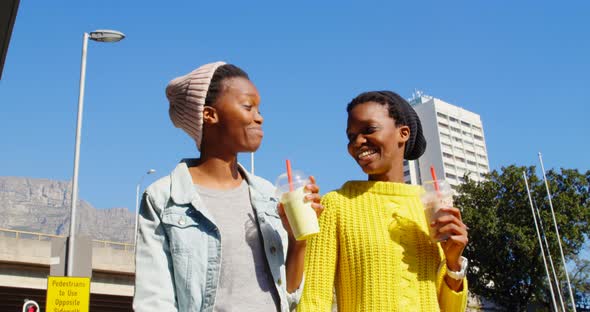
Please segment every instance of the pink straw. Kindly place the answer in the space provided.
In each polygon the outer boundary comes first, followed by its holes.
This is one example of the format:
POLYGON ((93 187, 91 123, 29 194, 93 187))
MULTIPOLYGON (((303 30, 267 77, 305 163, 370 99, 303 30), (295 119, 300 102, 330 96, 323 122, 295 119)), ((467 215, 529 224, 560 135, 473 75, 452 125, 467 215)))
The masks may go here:
POLYGON ((434 166, 432 164, 430 167, 430 171, 432 178, 434 182, 434 186, 437 193, 441 191, 440 190, 436 175, 434 166))
POLYGON ((292 178, 292 172, 290 160, 287 159, 286 161, 287 173, 288 178, 289 188, 291 192, 294 191, 293 183, 292 178))

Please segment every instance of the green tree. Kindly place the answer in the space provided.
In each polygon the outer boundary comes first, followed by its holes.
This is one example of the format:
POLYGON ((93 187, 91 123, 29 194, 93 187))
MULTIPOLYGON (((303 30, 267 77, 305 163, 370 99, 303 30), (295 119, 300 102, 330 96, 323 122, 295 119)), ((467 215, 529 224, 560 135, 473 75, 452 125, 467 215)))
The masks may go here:
POLYGON ((572 260, 575 264, 575 268, 571 274, 571 278, 572 286, 576 291, 576 302, 579 311, 581 307, 583 307, 590 310, 590 260, 586 259, 577 256, 572 260))
MULTIPOLYGON (((560 260, 560 254, 543 179, 535 174, 535 167, 521 167, 513 165, 490 172, 485 181, 476 182, 465 176, 465 183, 457 188, 456 206, 461 208, 464 221, 470 228, 469 234, 470 240, 465 253, 470 260, 470 267, 468 277, 471 291, 493 301, 511 311, 524 311, 529 303, 538 302, 550 307, 551 301, 543 262, 522 172, 526 172, 533 199, 539 208, 555 265, 561 281, 565 281, 560 260)), ((572 169, 562 169, 558 172, 552 170, 547 173, 556 218, 561 237, 564 254, 570 260, 579 253, 590 230, 590 200, 589 195, 590 171, 584 174, 572 169)), ((567 289, 563 289, 564 300, 569 300, 567 289)))

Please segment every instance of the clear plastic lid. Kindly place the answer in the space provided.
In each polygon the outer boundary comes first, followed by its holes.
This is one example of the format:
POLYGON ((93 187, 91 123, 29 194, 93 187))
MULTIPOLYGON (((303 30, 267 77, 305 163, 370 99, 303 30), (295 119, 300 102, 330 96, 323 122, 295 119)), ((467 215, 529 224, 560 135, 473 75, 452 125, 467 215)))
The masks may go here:
MULTIPOLYGON (((303 173, 302 171, 298 170, 292 170, 292 190, 295 190, 310 183, 308 176, 303 173)), ((277 179, 275 184, 276 188, 276 195, 279 196, 286 192, 289 192, 291 189, 290 187, 287 173, 282 173, 277 179)))

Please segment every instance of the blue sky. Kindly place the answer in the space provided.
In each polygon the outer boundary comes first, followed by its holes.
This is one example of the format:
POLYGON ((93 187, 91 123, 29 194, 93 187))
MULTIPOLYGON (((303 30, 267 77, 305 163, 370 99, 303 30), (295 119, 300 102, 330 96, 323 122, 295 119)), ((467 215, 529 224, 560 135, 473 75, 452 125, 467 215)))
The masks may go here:
MULTIPOLYGON (((546 168, 567 167, 588 171, 590 154, 586 136, 590 131, 588 110, 590 79, 590 2, 507 1, 357 2, 300 2, 286 4, 269 1, 240 2, 192 1, 107 1, 69 2, 21 1, 0 86, 0 175, 71 180, 82 38, 83 32, 104 28, 121 30, 128 38, 116 44, 89 42, 79 186, 81 198, 100 208, 135 207, 135 185, 145 171, 152 167, 159 172, 145 180, 144 186, 173 169, 180 158, 199 156, 191 139, 170 123, 164 89, 168 81, 209 61, 224 60, 238 65, 248 72, 261 93, 265 133, 263 144, 256 156, 256 173, 272 181, 284 170, 284 159, 291 158, 294 167, 316 176, 323 192, 339 187, 345 180, 365 178, 346 152, 345 105, 360 92, 377 89, 392 89, 408 99, 414 88, 482 115, 491 167, 538 164, 537 152, 542 150, 546 168)), ((240 157, 249 168, 249 156, 240 157)))

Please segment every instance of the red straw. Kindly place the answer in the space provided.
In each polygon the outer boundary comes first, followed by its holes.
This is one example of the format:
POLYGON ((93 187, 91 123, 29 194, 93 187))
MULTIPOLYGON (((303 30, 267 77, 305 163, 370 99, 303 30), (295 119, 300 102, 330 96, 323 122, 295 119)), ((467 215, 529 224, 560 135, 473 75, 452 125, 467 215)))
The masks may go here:
POLYGON ((430 172, 434 182, 434 186, 436 191, 439 192, 440 190, 436 175, 434 166, 432 164, 430 167, 430 172))
POLYGON ((286 161, 287 173, 288 178, 289 186, 290 191, 294 191, 293 183, 292 178, 292 172, 290 160, 287 159, 286 161))

